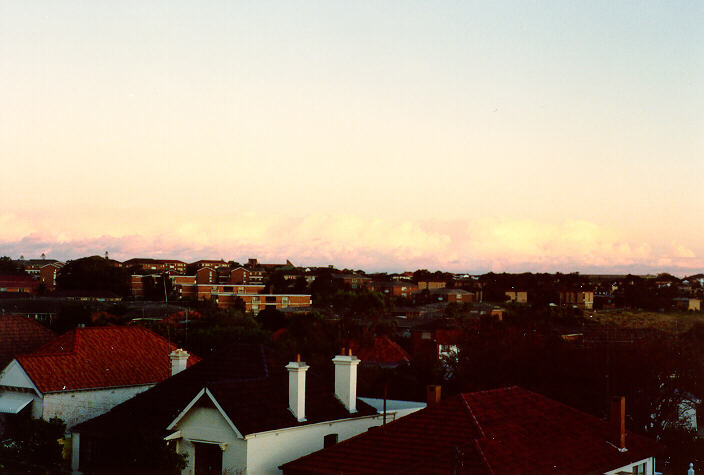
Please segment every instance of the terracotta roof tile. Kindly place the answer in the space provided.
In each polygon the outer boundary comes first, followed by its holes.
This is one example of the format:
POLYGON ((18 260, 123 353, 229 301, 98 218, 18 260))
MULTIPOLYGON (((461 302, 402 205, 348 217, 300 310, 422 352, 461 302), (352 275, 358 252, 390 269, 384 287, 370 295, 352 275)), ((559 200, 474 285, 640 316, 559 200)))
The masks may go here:
POLYGON ((15 356, 32 352, 57 336, 53 331, 34 320, 30 318, 18 315, 2 315, 0 318, 0 371, 4 368, 15 356))
POLYGON ((655 455, 661 448, 656 442, 631 432, 627 434, 627 452, 620 452, 608 443, 609 427, 607 422, 517 386, 455 396, 382 427, 284 465, 285 473, 443 472, 486 473, 543 473, 556 471, 570 473, 603 473, 655 455))
MULTIPOLYGON (((163 380, 170 376, 171 363, 168 354, 177 347, 150 330, 139 327, 99 327, 77 328, 62 335, 49 342, 34 352, 17 358, 23 368, 41 392, 153 384, 163 380)), ((189 366, 201 360, 193 354, 188 361, 189 366)))
POLYGON ((351 341, 348 346, 352 351, 363 363, 372 364, 383 364, 381 365, 408 363, 410 362, 410 355, 399 345, 386 336, 379 336, 374 338, 372 345, 362 345, 357 341, 351 341))

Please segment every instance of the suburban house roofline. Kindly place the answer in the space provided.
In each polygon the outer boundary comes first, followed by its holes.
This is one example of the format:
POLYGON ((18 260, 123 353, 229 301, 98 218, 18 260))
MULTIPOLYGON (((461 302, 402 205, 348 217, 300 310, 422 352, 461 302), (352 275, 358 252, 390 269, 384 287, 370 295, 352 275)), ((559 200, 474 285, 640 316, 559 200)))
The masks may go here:
MULTIPOLYGON (((173 430, 176 424, 181 421, 202 396, 207 395, 218 410, 221 415, 239 438, 244 440, 243 436, 222 408, 208 388, 204 387, 177 416, 167 427, 167 430, 173 430)), ((175 434, 171 434, 169 437, 173 436, 175 434)))
POLYGON ((132 387, 148 386, 152 386, 159 383, 161 381, 150 382, 137 384, 127 385, 112 386, 98 387, 82 388, 61 390, 47 391, 42 394, 47 394, 68 392, 91 391, 96 391, 110 389, 116 389, 132 387))
POLYGON ((32 379, 18 360, 15 357, 0 373, 3 373, 11 367, 13 363, 20 368, 22 372, 25 376, 32 386, 32 388, 27 389, 33 389, 37 395, 37 396, 41 396, 43 393, 40 392, 32 379))
MULTIPOLYGON (((259 436, 275 433, 299 429, 303 427, 309 427, 348 421, 353 420, 358 420, 381 417, 383 413, 377 413, 368 415, 339 419, 310 423, 306 424, 275 429, 248 434, 243 438, 246 440, 255 438, 259 436)), ((395 414, 397 410, 392 411, 387 411, 387 416, 390 414, 395 414)))

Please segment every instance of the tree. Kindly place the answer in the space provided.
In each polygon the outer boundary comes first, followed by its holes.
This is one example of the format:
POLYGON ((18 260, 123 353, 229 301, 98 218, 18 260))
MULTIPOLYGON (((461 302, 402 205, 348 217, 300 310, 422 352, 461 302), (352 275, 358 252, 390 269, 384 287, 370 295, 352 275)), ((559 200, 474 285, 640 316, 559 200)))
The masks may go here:
POLYGON ((8 256, 2 256, 0 259, 0 274, 18 274, 22 273, 22 269, 8 256))
POLYGON ((18 415, 14 422, 9 429, 9 437, 0 442, 0 472, 5 473, 59 472, 65 469, 62 454, 62 447, 58 441, 63 438, 65 430, 65 424, 61 419, 53 418, 48 422, 41 419, 34 419, 27 415, 18 415))
POLYGON ((57 278, 57 288, 60 290, 96 290, 113 292, 119 295, 129 295, 130 289, 130 276, 126 270, 115 266, 111 263, 103 258, 98 256, 93 256, 75 260, 68 263, 59 271, 57 278))

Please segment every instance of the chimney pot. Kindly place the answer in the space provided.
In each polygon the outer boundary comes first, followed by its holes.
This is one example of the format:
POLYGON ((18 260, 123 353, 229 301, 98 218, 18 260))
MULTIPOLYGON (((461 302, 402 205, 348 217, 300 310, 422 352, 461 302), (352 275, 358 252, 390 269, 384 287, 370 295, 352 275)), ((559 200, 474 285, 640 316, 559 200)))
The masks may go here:
POLYGON ((298 421, 302 422, 306 420, 305 413, 305 375, 309 367, 306 363, 300 361, 300 355, 297 355, 299 361, 291 362, 286 366, 289 374, 289 408, 298 421))
POLYGON ((335 356, 332 361, 335 367, 335 396, 340 400, 350 413, 356 413, 356 402, 357 396, 356 392, 357 384, 357 367, 360 361, 357 357, 351 355, 345 355, 344 354, 335 356))
POLYGON ((625 397, 621 396, 616 396, 611 399, 610 417, 609 424, 612 432, 611 435, 612 440, 610 441, 621 451, 626 451, 626 445, 625 414, 625 397))
POLYGON ((187 365, 188 358, 190 357, 189 353, 184 350, 180 348, 170 353, 169 355, 171 362, 171 377, 178 373, 186 369, 187 365))
POLYGON ((441 400, 441 385, 428 385, 426 388, 427 402, 427 406, 429 407, 440 402, 441 400))

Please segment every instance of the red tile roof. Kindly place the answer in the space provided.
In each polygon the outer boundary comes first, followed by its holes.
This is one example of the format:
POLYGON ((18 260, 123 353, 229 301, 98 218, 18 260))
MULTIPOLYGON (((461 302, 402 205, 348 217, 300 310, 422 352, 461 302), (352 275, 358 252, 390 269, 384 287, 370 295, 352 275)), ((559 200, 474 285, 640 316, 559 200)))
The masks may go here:
POLYGON ((29 353, 56 337, 55 333, 45 326, 30 318, 18 315, 2 315, 0 318, 0 371, 17 355, 29 353))
POLYGON ((363 363, 378 364, 398 364, 410 362, 410 355, 399 345, 386 336, 375 337, 372 345, 366 345, 362 346, 358 341, 351 341, 348 346, 352 351, 363 363))
POLYGON ((0 274, 0 287, 11 287, 9 288, 18 287, 24 287, 35 288, 39 287, 40 283, 37 279, 35 279, 28 275, 24 274, 0 274))
POLYGON ((577 473, 603 473, 655 455, 661 448, 656 442, 628 431, 626 452, 621 452, 609 443, 609 423, 518 386, 455 396, 389 424, 284 465, 284 473, 315 472, 319 473, 408 472, 536 473, 556 472, 577 473))
MULTIPOLYGON (((54 339, 31 354, 18 357, 18 361, 40 391, 45 392, 152 384, 163 380, 170 376, 171 363, 168 354, 178 347, 155 333, 145 328, 112 326, 100 327, 77 328, 54 339)), ((201 359, 193 354, 188 361, 189 367, 201 359)))

